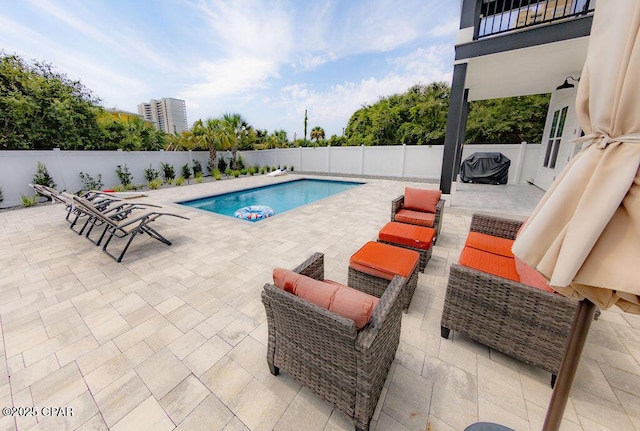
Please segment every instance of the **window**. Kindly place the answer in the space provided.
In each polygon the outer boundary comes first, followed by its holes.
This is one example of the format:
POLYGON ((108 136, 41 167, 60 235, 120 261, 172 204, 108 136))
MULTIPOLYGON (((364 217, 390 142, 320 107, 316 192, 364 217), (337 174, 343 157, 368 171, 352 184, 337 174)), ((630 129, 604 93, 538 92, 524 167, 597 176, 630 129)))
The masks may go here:
POLYGON ((561 139, 568 109, 568 106, 554 112, 554 114, 551 129, 545 155, 543 166, 553 169, 555 168, 560 144, 561 139))

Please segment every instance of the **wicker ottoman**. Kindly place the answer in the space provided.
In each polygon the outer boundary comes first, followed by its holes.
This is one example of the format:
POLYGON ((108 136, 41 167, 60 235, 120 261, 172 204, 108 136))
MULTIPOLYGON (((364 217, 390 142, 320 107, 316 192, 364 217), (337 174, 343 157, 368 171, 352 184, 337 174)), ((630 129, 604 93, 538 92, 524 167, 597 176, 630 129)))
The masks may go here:
POLYGON ((388 222, 379 232, 378 237, 378 241, 388 244, 394 245, 416 251, 420 254, 420 260, 419 271, 424 272, 426 265, 431 258, 432 250, 432 246, 435 234, 435 230, 432 228, 396 222, 388 222))
POLYGON ((420 254, 415 251, 379 242, 369 241, 350 257, 348 275, 348 285, 359 290, 377 297, 381 297, 389 283, 396 274, 405 278, 405 285, 402 292, 403 300, 403 309, 406 313, 417 285, 420 254))

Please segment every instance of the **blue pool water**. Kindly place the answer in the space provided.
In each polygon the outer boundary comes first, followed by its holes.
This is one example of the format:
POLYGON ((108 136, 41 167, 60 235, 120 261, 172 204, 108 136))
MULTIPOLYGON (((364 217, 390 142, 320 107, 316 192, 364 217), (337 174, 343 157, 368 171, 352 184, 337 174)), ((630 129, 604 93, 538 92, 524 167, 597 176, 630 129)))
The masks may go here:
POLYGON ((365 183, 340 181, 308 179, 300 179, 293 181, 255 188, 192 200, 180 202, 180 204, 233 217, 236 210, 243 207, 255 205, 265 205, 274 209, 276 215, 298 207, 347 190, 365 183))

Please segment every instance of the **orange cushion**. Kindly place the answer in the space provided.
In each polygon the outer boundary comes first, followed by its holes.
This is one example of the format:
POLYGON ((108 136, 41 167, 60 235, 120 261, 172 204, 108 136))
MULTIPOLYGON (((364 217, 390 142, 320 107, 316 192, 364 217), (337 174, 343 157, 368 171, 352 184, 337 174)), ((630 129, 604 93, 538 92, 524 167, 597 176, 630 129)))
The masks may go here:
POLYGON ((388 222, 379 232, 378 237, 380 240, 397 244, 425 250, 431 249, 435 232, 433 228, 419 226, 410 224, 395 222, 388 222))
POLYGON ((391 280, 396 274, 409 279, 419 262, 419 253, 415 251, 378 242, 371 241, 368 242, 350 257, 350 267, 358 271, 377 277, 389 280, 391 280))
POLYGON ((519 274, 520 282, 529 286, 541 289, 550 292, 555 292, 549 285, 545 277, 535 269, 530 266, 526 263, 515 256, 515 265, 517 273, 519 274))
POLYGON ((275 268, 273 272, 274 286, 286 290, 302 299, 324 308, 343 317, 353 320, 356 328, 360 329, 368 323, 374 310, 378 303, 379 299, 373 296, 330 280, 321 281, 281 268, 275 268))
POLYGON ((465 266, 484 272, 515 281, 520 281, 515 266, 515 261, 514 259, 469 247, 464 247, 459 260, 459 264, 465 266))
POLYGON ((469 247, 508 257, 513 258, 513 254, 511 250, 514 240, 498 237, 477 232, 469 232, 465 245, 465 247, 469 247))
POLYGON ((405 190, 403 207, 407 209, 432 213, 436 213, 436 207, 443 193, 439 190, 416 189, 410 187, 406 187, 405 190))
POLYGON ((274 285, 279 288, 285 290, 290 293, 295 294, 295 285, 300 277, 302 277, 302 275, 293 271, 282 268, 275 268, 273 271, 273 277, 274 285))
POLYGON ((422 212, 411 210, 405 209, 401 209, 396 213, 395 217, 395 221, 403 223, 407 223, 417 225, 429 227, 433 227, 435 220, 435 214, 433 213, 422 212))

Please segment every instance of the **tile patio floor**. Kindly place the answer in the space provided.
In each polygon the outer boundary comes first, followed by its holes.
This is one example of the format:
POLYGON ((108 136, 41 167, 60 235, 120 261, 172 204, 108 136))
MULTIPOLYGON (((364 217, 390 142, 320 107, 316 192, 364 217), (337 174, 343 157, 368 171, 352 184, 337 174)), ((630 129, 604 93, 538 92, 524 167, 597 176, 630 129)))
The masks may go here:
MULTIPOLYGON (((260 292, 275 266, 294 267, 316 250, 325 253, 327 277, 346 283, 348 257, 376 234, 389 217, 391 199, 401 194, 406 184, 436 189, 434 184, 369 179, 363 186, 255 224, 173 205, 174 201, 291 179, 259 176, 147 192, 150 200, 171 206, 172 210, 192 218, 188 221, 164 217, 154 225, 174 243, 170 248, 147 237, 136 239, 121 264, 117 264, 91 243, 69 230, 60 204, 0 213, 0 322, 2 333, 0 368, 0 405, 20 407, 69 407, 73 416, 51 417, 0 417, 0 430, 352 430, 351 421, 284 374, 272 377, 265 362, 267 330, 260 292)), ((464 186, 454 194, 444 214, 443 233, 425 273, 421 275, 409 313, 403 316, 401 342, 373 421, 371 430, 459 431, 475 421, 496 421, 520 431, 540 429, 550 395, 549 374, 522 364, 456 334, 446 340, 439 337, 439 323, 449 263, 456 261, 467 233, 471 213, 476 210, 525 215, 531 210, 521 198, 525 193, 535 202, 542 194, 531 186, 505 187, 500 196, 515 199, 503 208, 494 208, 495 199, 476 196, 497 190, 464 186)), ((593 324, 561 430, 640 431, 640 318, 612 311, 604 311, 600 320, 593 324)))

